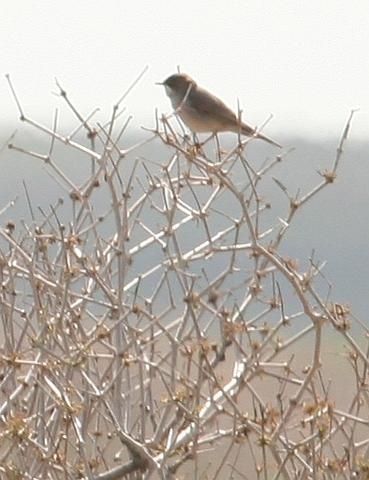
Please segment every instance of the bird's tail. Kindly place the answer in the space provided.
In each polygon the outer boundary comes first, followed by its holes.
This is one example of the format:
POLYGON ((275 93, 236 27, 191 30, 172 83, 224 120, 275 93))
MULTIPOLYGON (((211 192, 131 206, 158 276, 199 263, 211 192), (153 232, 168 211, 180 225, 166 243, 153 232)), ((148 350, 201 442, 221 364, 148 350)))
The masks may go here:
POLYGON ((282 148, 282 146, 268 137, 260 133, 257 133, 254 129, 249 126, 243 123, 241 133, 247 136, 254 137, 265 141, 279 148, 282 148))

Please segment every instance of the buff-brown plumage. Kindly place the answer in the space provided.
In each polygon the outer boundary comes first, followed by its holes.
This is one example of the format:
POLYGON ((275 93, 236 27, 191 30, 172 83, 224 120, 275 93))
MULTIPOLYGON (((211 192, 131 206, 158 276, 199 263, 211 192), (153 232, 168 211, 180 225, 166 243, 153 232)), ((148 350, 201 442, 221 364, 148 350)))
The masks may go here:
POLYGON ((280 148, 281 145, 262 134, 255 131, 256 130, 243 122, 240 122, 234 112, 217 97, 198 85, 191 77, 185 74, 174 74, 167 78, 163 83, 165 87, 166 91, 177 114, 193 133, 209 132, 214 133, 228 131, 242 134, 248 136, 254 136, 280 148))

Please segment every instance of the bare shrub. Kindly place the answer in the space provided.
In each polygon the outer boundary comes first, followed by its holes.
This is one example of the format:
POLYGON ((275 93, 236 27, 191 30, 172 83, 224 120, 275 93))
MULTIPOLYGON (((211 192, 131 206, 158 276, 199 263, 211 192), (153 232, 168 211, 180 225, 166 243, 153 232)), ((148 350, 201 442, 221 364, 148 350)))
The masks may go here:
POLYGON ((285 157, 277 155, 256 168, 248 157, 248 140, 239 140, 234 148, 224 152, 211 141, 199 146, 177 131, 177 123, 163 116, 144 141, 124 149, 126 123, 119 115, 119 102, 106 126, 92 123, 93 114, 84 119, 59 85, 60 94, 76 117, 76 129, 67 136, 58 131, 57 114, 51 130, 28 117, 15 95, 22 121, 50 139, 49 151, 37 153, 13 144, 9 147, 40 160, 66 195, 46 212, 29 205, 33 220, 19 225, 10 222, 0 230, 1 329, 0 478, 45 479, 87 478, 96 480, 154 478, 249 479, 368 478, 368 368, 366 340, 359 343, 350 330, 354 320, 362 341, 368 331, 352 318, 349 306, 322 297, 323 288, 330 289, 312 256, 305 271, 301 271, 297 260, 282 253, 283 241, 301 207, 334 182, 351 121, 351 114, 332 164, 312 190, 294 199, 280 179, 275 181, 290 205, 284 218, 276 218, 259 186, 285 157), (337 337, 342 354, 333 376, 325 352, 326 332, 337 337), (143 142, 162 143, 162 161, 138 157, 143 142), (82 158, 83 179, 75 179, 73 169, 65 170, 61 158, 72 160, 78 153, 82 158), (335 383, 340 382, 344 371, 348 372, 347 398, 335 396, 335 383), (86 141, 76 138, 84 130, 86 141))

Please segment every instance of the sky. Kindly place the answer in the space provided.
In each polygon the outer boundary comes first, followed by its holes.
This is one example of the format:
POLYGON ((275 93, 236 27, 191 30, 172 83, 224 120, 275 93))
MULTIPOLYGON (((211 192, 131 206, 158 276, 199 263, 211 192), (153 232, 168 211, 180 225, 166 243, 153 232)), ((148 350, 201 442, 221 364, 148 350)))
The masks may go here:
MULTIPOLYGON (((155 85, 180 68, 235 109, 239 101, 246 122, 256 127, 273 115, 264 132, 275 138, 291 135, 316 138, 339 137, 351 110, 360 109, 355 116, 351 138, 365 141, 369 132, 369 4, 367 0, 292 0, 215 0, 209 1, 145 0, 127 1, 65 0, 61 2, 40 0, 14 0, 3 5, 0 23, 1 66, 0 89, 1 108, 0 123, 4 133, 16 123, 18 114, 5 77, 9 73, 27 115, 51 125, 54 109, 61 106, 61 99, 56 96, 55 77, 60 82, 82 114, 87 115, 96 107, 100 108, 96 120, 107 120, 116 102, 146 66, 148 70, 123 103, 133 118, 132 128, 154 125, 155 112, 170 113, 170 104, 162 87, 155 85)), ((68 114, 63 113, 62 120, 69 121, 68 114)))

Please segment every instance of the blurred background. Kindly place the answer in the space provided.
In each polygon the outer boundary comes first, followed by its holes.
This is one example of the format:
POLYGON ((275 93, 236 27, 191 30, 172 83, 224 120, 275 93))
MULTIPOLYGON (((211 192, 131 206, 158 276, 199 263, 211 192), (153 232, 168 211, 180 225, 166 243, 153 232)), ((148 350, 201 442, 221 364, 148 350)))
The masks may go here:
MULTIPOLYGON (((179 67, 236 109, 238 99, 247 120, 254 125, 259 125, 272 113, 275 119, 268 125, 268 134, 284 138, 293 134, 324 139, 339 134, 350 109, 360 108, 351 137, 355 140, 367 137, 369 122, 369 96, 368 91, 369 63, 367 51, 369 40, 369 8, 367 0, 358 0, 348 3, 343 0, 309 1, 281 0, 237 0, 135 1, 109 0, 103 3, 95 0, 65 0, 61 3, 30 0, 16 0, 2 5, 0 36, 2 72, 10 74, 29 113, 50 119, 52 107, 58 100, 50 94, 55 90, 54 77, 58 79, 86 113, 96 106, 107 112, 146 64, 150 68, 140 83, 132 92, 126 102, 128 110, 134 115, 136 124, 151 123, 154 110, 169 111, 169 104, 161 88, 153 83, 163 80, 179 67)), ((5 81, 0 81, 1 123, 15 121, 15 109, 5 81)))
MULTIPOLYGON (((367 49, 369 42, 369 8, 366 0, 349 2, 338 0, 316 1, 276 0, 252 2, 248 0, 208 1, 125 1, 65 0, 61 2, 14 0, 3 5, 1 19, 0 140, 3 145, 16 128, 15 144, 47 153, 46 141, 18 121, 19 114, 5 78, 9 73, 26 115, 51 127, 55 108, 60 108, 60 126, 66 133, 74 127, 73 118, 56 92, 55 77, 59 81, 81 113, 87 117, 96 107, 100 108, 94 119, 103 123, 109 119, 114 105, 147 65, 147 71, 125 100, 126 118, 133 117, 123 141, 125 147, 148 134, 140 126, 155 127, 155 113, 171 113, 170 104, 162 88, 154 84, 181 68, 235 109, 239 101, 245 121, 252 125, 261 125, 273 114, 263 132, 292 150, 279 168, 277 177, 295 194, 305 192, 321 180, 317 172, 331 167, 339 140, 351 110, 357 108, 339 172, 338 182, 308 204, 300 216, 290 243, 286 245, 289 255, 306 260, 314 249, 319 260, 328 260, 325 272, 334 289, 334 301, 351 303, 352 311, 365 321, 368 304, 369 254, 368 188, 369 68, 367 49)), ((48 206, 61 194, 38 161, 4 149, 1 153, 0 207, 17 198, 15 206, 0 217, 3 226, 9 218, 27 218, 29 214, 23 186, 25 181, 35 206, 48 206)), ((249 154, 256 163, 276 153, 271 147, 254 141, 249 154)), ((272 181, 265 189, 265 196, 279 194, 282 217, 289 204, 272 181)), ((161 158, 154 144, 140 153, 149 157, 161 158)), ((225 134, 224 142, 235 142, 235 136, 225 134)), ((75 159, 69 159, 70 168, 78 168, 75 159)))

